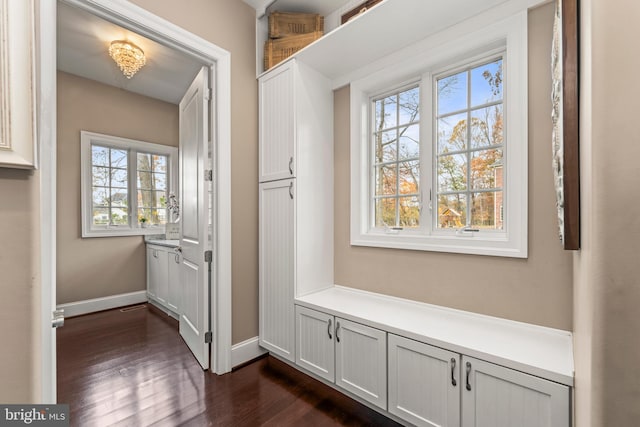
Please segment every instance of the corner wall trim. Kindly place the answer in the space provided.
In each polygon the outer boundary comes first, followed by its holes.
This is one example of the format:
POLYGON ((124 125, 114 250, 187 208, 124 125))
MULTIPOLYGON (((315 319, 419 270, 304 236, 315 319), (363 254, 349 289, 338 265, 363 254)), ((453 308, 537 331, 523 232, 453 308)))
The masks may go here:
POLYGON ((147 302, 147 294, 146 289, 142 291, 139 291, 98 298, 56 305, 58 309, 64 309, 65 318, 67 318, 81 315, 100 311, 129 305, 147 302))
POLYGON ((268 352, 259 346, 259 339, 257 336, 233 345, 232 344, 231 357, 232 367, 235 367, 252 360, 268 352))

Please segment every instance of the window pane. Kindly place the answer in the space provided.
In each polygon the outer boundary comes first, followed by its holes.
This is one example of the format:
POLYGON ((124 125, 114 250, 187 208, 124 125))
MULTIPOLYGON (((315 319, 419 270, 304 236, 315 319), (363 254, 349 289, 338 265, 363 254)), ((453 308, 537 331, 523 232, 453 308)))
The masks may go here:
POLYGON ((442 115, 451 112, 461 110, 467 108, 467 88, 468 74, 466 71, 444 78, 437 80, 437 91, 438 115, 442 115))
POLYGON ((140 223, 141 218, 145 218, 147 221, 147 223, 150 223, 152 217, 151 210, 152 209, 146 208, 138 208, 138 220, 140 223))
POLYGON ((419 141, 419 125, 413 125, 408 127, 400 129, 399 134, 399 159, 415 158, 419 157, 419 141))
POLYGON ((161 208, 165 208, 166 206, 166 192, 164 191, 154 191, 153 194, 153 203, 152 207, 161 208))
POLYGON ((124 207, 128 206, 128 189, 121 189, 111 188, 111 198, 110 200, 111 206, 115 206, 124 207))
POLYGON ((154 172, 159 172, 166 173, 167 167, 167 157, 162 155, 153 155, 152 158, 153 162, 152 167, 154 172))
POLYGON ((92 165, 103 166, 109 166, 110 161, 109 156, 109 148, 93 145, 91 146, 92 154, 92 165))
POLYGON ((110 184, 110 179, 109 168, 103 167, 92 167, 92 185, 95 186, 108 187, 110 184))
POLYGON ((499 104, 494 106, 471 111, 471 121, 472 125, 471 134, 471 146, 474 148, 493 145, 498 145, 503 143, 503 105, 499 104))
POLYGON ((137 170, 140 171, 151 171, 151 155, 146 153, 138 153, 137 156, 137 170))
POLYGON ((438 153, 443 153, 455 151, 461 151, 467 149, 467 113, 462 113, 438 119, 437 124, 438 146, 438 153))
POLYGON ((375 130, 382 130, 397 126, 397 95, 391 96, 381 100, 375 101, 375 113, 376 117, 375 122, 375 130))
POLYGON ((108 207, 109 203, 109 192, 108 188, 98 187, 93 187, 93 193, 92 198, 94 207, 99 206, 108 207))
POLYGON ((383 195, 395 195, 396 193, 397 173, 396 175, 397 166, 394 164, 390 165, 382 166, 376 168, 376 183, 375 194, 376 196, 383 195))
POLYGON ((113 207, 111 210, 111 223, 114 225, 128 225, 128 213, 126 209, 124 208, 113 207))
POLYGON ((166 174, 164 173, 155 173, 154 172, 153 177, 154 188, 158 190, 165 190, 167 189, 166 180, 166 174))
POLYGON ((397 130, 393 130, 374 134, 375 162, 379 163, 391 161, 395 161, 397 153, 397 130))
POLYGON ((124 168, 128 167, 127 166, 127 151, 123 150, 111 149, 111 164, 110 162, 111 167, 124 168))
POLYGON ((502 72, 502 61, 501 59, 494 62, 480 66, 471 70, 471 106, 483 105, 484 104, 501 100, 503 91, 502 72))
POLYGON ((457 194, 441 195, 438 198, 438 228, 459 228, 466 225, 466 197, 464 193, 457 194))
POLYGON ((109 209, 107 208, 93 208, 92 212, 93 214, 92 221, 94 226, 95 225, 107 225, 109 222, 109 209))
POLYGON ((419 201, 417 196, 413 196, 411 197, 403 197, 399 198, 399 225, 403 227, 418 227, 419 225, 420 212, 419 205, 419 201))
POLYGON ((399 125, 408 124, 419 120, 419 103, 420 99, 419 94, 419 89, 418 87, 410 89, 399 94, 399 125))
POLYGON ((127 188, 128 184, 127 169, 111 169, 111 186, 121 188, 127 188))
POLYGON ((138 189, 149 190, 153 189, 152 172, 138 171, 137 176, 137 185, 138 189))
POLYGON ((492 192, 472 193, 471 226, 484 229, 503 229, 503 224, 501 216, 502 208, 502 191, 492 192))
POLYGON ((376 199, 375 204, 375 209, 376 213, 375 218, 375 227, 384 227, 385 225, 391 227, 395 226, 396 218, 396 198, 383 198, 381 199, 376 199))
POLYGON ((496 149, 484 150, 472 153, 471 166, 471 185, 473 189, 486 189, 501 188, 503 184, 502 150, 496 149))
POLYGON ((464 154, 440 156, 438 158, 437 170, 438 178, 438 192, 451 191, 461 191, 466 189, 467 185, 466 177, 467 171, 467 156, 464 154))
POLYGON ((420 177, 419 162, 417 161, 410 161, 408 162, 403 162, 399 164, 399 190, 400 194, 417 194, 419 190, 419 181, 420 177))

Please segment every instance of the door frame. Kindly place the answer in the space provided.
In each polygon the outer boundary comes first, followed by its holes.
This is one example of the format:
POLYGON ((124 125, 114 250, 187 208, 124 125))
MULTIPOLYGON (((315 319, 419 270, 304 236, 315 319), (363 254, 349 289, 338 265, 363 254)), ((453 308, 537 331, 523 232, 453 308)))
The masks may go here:
MULTIPOLYGON (((231 59, 229 52, 126 0, 59 0, 62 2, 93 14, 193 57, 212 69, 214 101, 210 110, 210 117, 213 128, 211 146, 214 157, 213 226, 213 255, 210 302, 210 321, 213 337, 211 356, 211 371, 217 374, 231 372, 231 187, 230 183, 231 153, 231 59)), ((36 18, 38 47, 36 51, 36 83, 38 94, 38 140, 40 153, 39 196, 41 224, 40 235, 41 300, 40 315, 40 346, 39 377, 40 402, 56 403, 56 347, 55 330, 51 326, 52 311, 56 304, 56 125, 57 102, 56 95, 56 80, 57 0, 38 0, 36 18)))

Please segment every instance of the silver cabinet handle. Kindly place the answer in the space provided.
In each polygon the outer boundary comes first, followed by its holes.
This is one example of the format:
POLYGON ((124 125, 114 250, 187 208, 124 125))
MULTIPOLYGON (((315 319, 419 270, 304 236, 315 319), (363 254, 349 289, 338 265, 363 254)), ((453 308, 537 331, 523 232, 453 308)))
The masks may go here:
POLYGON ((335 329, 336 340, 339 344, 340 340, 339 333, 340 327, 340 321, 336 322, 336 331, 335 329))
POLYGON ((455 358, 451 358, 450 363, 451 361, 451 380, 452 386, 456 387, 457 386, 457 382, 455 378, 456 359, 455 358))
POLYGON ((293 182, 291 182, 289 186, 289 194, 291 199, 293 199, 294 198, 293 193, 293 182))
POLYGON ((470 377, 471 367, 472 367, 470 362, 466 362, 466 388, 469 392, 470 391, 472 390, 470 382, 470 377))
POLYGON ((288 167, 289 167, 290 174, 293 175, 293 157, 290 157, 289 163, 288 167))
POLYGON ((328 321, 328 326, 327 330, 330 341, 333 337, 331 333, 331 329, 332 321, 330 318, 328 321))

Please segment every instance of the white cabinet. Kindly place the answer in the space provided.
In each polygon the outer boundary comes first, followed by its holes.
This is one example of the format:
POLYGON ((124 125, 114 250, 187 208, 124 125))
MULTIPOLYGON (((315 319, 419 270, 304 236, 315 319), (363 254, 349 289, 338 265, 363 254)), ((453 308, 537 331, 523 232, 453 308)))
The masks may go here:
POLYGON ((383 409, 387 409, 387 389, 386 332, 340 318, 336 318, 336 385, 383 409))
POLYGON ((296 130, 295 126, 296 116, 294 90, 294 64, 290 62, 259 79, 259 114, 260 118, 259 159, 259 181, 263 182, 294 177, 295 173, 296 148, 295 139, 296 130))
POLYGON ((179 266, 180 260, 179 252, 173 248, 159 245, 147 244, 147 294, 150 300, 166 310, 175 316, 179 315, 179 306, 181 298, 181 291, 180 270, 179 266))
POLYGON ((296 364, 310 372, 333 383, 335 379, 335 335, 334 331, 335 325, 334 317, 330 315, 314 310, 299 306, 296 306, 296 364))
POLYGON ((446 350, 392 334, 388 334, 388 352, 389 412, 417 426, 434 426, 451 427, 460 425, 460 355, 446 350))
POLYGON ((326 79, 304 65, 289 61, 264 74, 259 81, 260 106, 259 155, 259 340, 261 346, 286 360, 295 362, 295 320, 294 297, 333 286, 333 185, 332 92, 326 79))
POLYGON ((291 179, 264 183, 259 186, 259 295, 259 342, 262 347, 290 361, 295 361, 294 354, 295 327, 294 323, 295 237, 295 181, 291 179))
POLYGON ((386 332, 304 307, 296 306, 296 361, 297 365, 355 395, 383 409, 387 408, 386 336, 386 332))
POLYGON ((570 392, 567 386, 483 361, 465 356, 462 359, 463 384, 462 393, 462 427, 570 427, 570 392))
POLYGON ((417 426, 478 427, 570 427, 569 387, 507 368, 398 336, 389 333, 389 412, 417 426))

